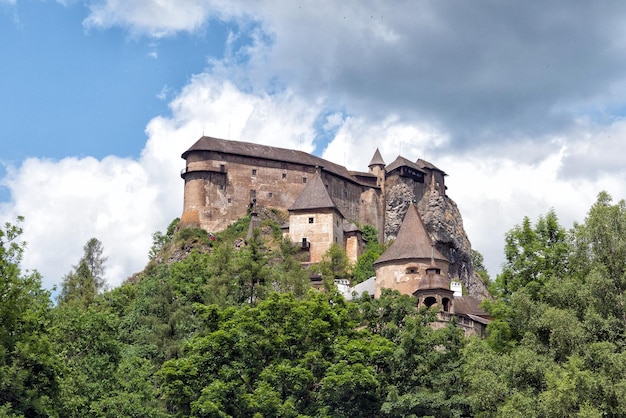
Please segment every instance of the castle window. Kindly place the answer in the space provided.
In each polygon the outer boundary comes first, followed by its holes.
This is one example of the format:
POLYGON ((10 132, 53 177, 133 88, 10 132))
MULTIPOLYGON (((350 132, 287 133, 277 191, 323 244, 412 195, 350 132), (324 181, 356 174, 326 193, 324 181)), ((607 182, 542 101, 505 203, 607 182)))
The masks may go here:
POLYGON ((250 198, 256 198, 256 190, 252 189, 250 191, 250 198))
POLYGON ((268 193, 268 198, 272 198, 273 197, 273 193, 271 192, 268 193))
POLYGON ((406 273, 409 274, 416 274, 418 273, 418 269, 415 267, 410 267, 406 269, 406 273))
POLYGON ((436 304, 436 299, 433 297, 428 297, 424 300, 424 304, 426 307, 430 307, 436 304))
POLYGON ((225 164, 220 164, 220 171, 221 173, 225 173, 226 169, 225 171, 225 164))
POLYGON ((228 197, 227 202, 229 205, 232 201, 232 199, 230 198, 229 199, 228 197))
POLYGON ((286 179, 287 178, 287 174, 286 173, 282 173, 282 179, 286 179))
POLYGON ((223 191, 225 187, 223 186, 225 185, 219 185, 219 190, 222 190, 223 191))
POLYGON ((252 169, 252 176, 257 176, 257 169, 252 169))
POLYGON ((450 300, 448 298, 444 298, 442 301, 443 307, 443 311, 445 312, 449 312, 450 308, 450 300))
POLYGON ((303 177, 302 180, 303 183, 307 183, 307 177, 303 177))
POLYGON ((309 217, 308 219, 308 223, 311 224, 315 223, 314 222, 314 218, 313 217, 309 217))

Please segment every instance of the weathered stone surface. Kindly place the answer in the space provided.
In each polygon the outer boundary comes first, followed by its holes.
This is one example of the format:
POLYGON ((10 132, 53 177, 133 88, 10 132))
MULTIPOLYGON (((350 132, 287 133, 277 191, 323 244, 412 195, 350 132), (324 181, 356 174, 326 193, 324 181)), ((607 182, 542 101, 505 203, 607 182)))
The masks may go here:
POLYGON ((474 273, 471 262, 471 245, 463 227, 462 217, 455 202, 435 189, 424 193, 422 197, 416 195, 408 184, 399 183, 387 191, 387 215, 385 233, 384 237, 386 242, 395 238, 409 206, 413 202, 417 202, 417 208, 427 229, 437 248, 451 263, 449 271, 451 278, 460 280, 469 295, 482 300, 489 297, 489 292, 480 277, 474 273))

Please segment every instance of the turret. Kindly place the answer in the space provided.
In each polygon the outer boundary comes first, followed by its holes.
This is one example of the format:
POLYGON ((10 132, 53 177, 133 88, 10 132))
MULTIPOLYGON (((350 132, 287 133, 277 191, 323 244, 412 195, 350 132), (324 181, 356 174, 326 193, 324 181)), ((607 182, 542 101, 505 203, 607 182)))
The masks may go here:
POLYGON ((373 156, 371 161, 368 166, 369 168, 369 172, 377 177, 377 186, 383 188, 385 180, 385 167, 386 165, 382 157, 378 148, 377 148, 373 156))

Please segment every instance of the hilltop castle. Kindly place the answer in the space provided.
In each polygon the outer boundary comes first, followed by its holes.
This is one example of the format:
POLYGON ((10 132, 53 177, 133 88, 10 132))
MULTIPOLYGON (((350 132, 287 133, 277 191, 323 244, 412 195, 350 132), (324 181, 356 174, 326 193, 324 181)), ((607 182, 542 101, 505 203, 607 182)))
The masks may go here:
POLYGON ((181 156, 187 163, 180 176, 184 179, 184 203, 181 226, 198 226, 210 232, 222 231, 231 223, 250 213, 254 216, 259 208, 275 208, 289 213, 289 223, 283 227, 284 234, 309 253, 309 262, 317 263, 334 242, 343 247, 350 260, 355 261, 365 248, 358 225, 373 225, 379 232, 379 241, 396 240, 375 263, 376 276, 356 290, 369 287, 370 294, 379 295, 383 288, 391 288, 418 297, 418 303, 428 306, 435 304, 441 306, 440 319, 446 320, 455 314, 460 322, 466 321, 471 332, 484 328, 483 314, 473 296, 481 297, 485 289, 476 285, 470 259, 471 247, 462 226, 461 216, 454 202, 446 196, 445 172, 421 158, 414 162, 400 156, 387 166, 377 148, 366 172, 351 171, 342 166, 304 152, 244 142, 226 140, 203 136, 181 156), (450 289, 450 277, 463 284, 470 294, 469 299, 450 289))
POLYGON ((181 220, 185 224, 197 225, 209 231, 219 231, 246 214, 250 204, 287 210, 293 205, 309 182, 317 175, 323 183, 330 197, 344 218, 373 226, 381 233, 380 241, 395 237, 398 226, 388 222, 388 214, 396 203, 392 199, 395 195, 390 192, 398 188, 408 188, 414 201, 419 202, 427 192, 434 191, 445 196, 444 172, 426 161, 418 160, 414 163, 400 156, 387 166, 377 149, 370 163, 368 172, 349 171, 344 167, 304 152, 237 141, 232 141, 207 137, 203 137, 181 155, 186 161, 186 166, 181 175, 185 181, 183 214, 181 220))

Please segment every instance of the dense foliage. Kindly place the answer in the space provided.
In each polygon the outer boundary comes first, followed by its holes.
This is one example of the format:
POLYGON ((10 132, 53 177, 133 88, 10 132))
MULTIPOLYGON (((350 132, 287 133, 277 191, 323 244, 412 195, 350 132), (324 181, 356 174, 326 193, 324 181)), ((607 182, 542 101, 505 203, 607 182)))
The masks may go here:
MULTIPOLYGON (((325 278, 325 290, 313 290, 309 285, 310 272, 302 268, 297 247, 281 238, 279 228, 267 222, 244 241, 249 219, 243 219, 214 237, 199 229, 179 229, 175 220, 165 233, 156 233, 147 268, 118 287, 107 291, 102 280, 106 258, 101 244, 96 238, 86 243, 84 255, 65 278, 55 307, 36 272, 23 272, 19 264, 26 244, 19 242, 21 219, 0 229, 0 416, 17 417, 327 417, 459 417, 463 416, 498 417, 626 417, 626 205, 601 192, 584 222, 566 231, 552 210, 533 223, 528 217, 506 234, 504 271, 492 282, 494 299, 484 306, 493 316, 487 339, 467 338, 453 324, 437 329, 430 326, 435 318, 430 310, 417 311, 413 298, 388 291, 376 300, 365 297, 349 303, 334 289, 331 280, 370 276, 371 260, 351 267, 339 247, 332 247, 316 270, 325 278)), ((480 254, 476 253, 473 262, 487 279, 480 254)))

